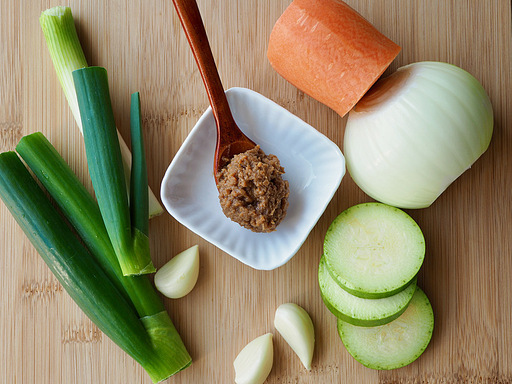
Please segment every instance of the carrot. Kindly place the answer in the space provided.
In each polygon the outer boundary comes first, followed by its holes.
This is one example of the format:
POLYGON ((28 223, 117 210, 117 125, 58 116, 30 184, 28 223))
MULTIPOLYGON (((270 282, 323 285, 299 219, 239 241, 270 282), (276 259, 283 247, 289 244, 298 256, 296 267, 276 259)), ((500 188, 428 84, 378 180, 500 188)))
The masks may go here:
POLYGON ((294 0, 277 21, 270 36, 267 56, 274 69, 289 82, 312 97, 328 106, 344 117, 387 68, 400 51, 400 47, 379 32, 364 18, 346 4, 337 0, 294 0))

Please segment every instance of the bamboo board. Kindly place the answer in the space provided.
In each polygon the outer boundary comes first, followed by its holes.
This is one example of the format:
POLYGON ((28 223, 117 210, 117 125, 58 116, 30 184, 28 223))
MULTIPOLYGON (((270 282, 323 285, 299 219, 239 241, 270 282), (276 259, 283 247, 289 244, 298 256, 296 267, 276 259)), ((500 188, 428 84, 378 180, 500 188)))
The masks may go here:
MULTIPOLYGON (((233 361, 240 350, 250 341, 265 332, 274 332, 275 362, 267 383, 512 383, 512 239, 512 158, 512 43, 511 2, 507 0, 350 0, 346 1, 403 49, 389 70, 412 62, 426 60, 446 61, 466 69, 481 81, 491 98, 495 113, 495 131, 489 150, 428 209, 408 211, 423 229, 427 243, 426 259, 418 280, 433 304, 436 326, 430 346, 416 362, 399 370, 384 372, 369 370, 350 357, 336 334, 335 319, 322 304, 317 284, 317 268, 324 234, 329 224, 344 208, 370 200, 346 175, 330 205, 296 256, 287 265, 270 272, 252 270, 209 244, 165 214, 151 221, 150 228, 154 263, 159 267, 181 250, 198 243, 201 254, 200 280, 192 293, 182 299, 164 301, 194 360, 193 365, 167 381, 171 383, 225 383, 234 381, 233 361), (308 310, 316 327, 316 347, 312 370, 308 373, 272 325, 276 306, 291 300, 308 310)), ((105 66, 109 72, 114 110, 121 133, 128 136, 129 93, 141 91, 151 188, 157 192, 165 170, 196 121, 208 106, 206 94, 171 1, 108 1, 78 0, 63 2, 71 6, 89 64, 105 66)), ((151 383, 144 371, 100 332, 75 305, 46 267, 2 203, 0 207, 0 383, 151 383)), ((38 23, 39 12, 60 2, 3 0, 0 9, 0 151, 11 150, 23 135, 42 130, 89 188, 83 143, 56 78, 38 23)), ((272 70, 265 56, 270 29, 291 0, 202 0, 198 2, 225 88, 240 86, 254 89, 290 110, 341 146, 345 120, 287 83, 272 70)))

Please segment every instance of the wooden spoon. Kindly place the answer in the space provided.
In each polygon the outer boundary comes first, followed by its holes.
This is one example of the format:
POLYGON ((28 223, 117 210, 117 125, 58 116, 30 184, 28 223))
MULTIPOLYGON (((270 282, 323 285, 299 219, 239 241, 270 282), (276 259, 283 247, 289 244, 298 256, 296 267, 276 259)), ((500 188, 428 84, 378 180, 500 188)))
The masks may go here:
POLYGON ((198 7, 195 0, 172 0, 176 9, 202 77, 217 126, 217 139, 214 162, 214 175, 217 183, 217 173, 225 166, 234 155, 244 152, 255 147, 255 143, 245 136, 236 124, 231 112, 220 78, 218 73, 198 7))

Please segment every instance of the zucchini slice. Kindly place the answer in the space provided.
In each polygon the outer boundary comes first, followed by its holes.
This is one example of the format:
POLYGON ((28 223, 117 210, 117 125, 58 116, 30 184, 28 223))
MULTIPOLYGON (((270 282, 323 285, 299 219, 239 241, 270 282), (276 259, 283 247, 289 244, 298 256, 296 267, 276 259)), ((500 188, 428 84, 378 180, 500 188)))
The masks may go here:
POLYGON ((338 319, 338 332, 343 343, 350 354, 358 361, 366 367, 379 370, 388 370, 403 367, 415 361, 426 349, 431 339, 434 326, 434 317, 431 305, 426 295, 421 289, 417 288, 412 299, 404 313, 395 320, 387 324, 375 327, 358 327, 338 319))
POLYGON ((329 272, 335 281, 347 291, 358 297, 374 299, 391 296, 403 290, 417 274, 423 262, 425 253, 425 243, 423 235, 419 227, 410 216, 400 209, 379 203, 365 203, 351 207, 340 214, 329 227, 324 240, 324 253, 329 272))
POLYGON ((370 327, 386 324, 400 316, 406 309, 416 289, 416 278, 402 291, 392 296, 379 299, 366 299, 355 296, 346 291, 336 283, 329 273, 326 266, 325 260, 322 256, 319 266, 319 283, 321 296, 327 308, 338 318, 354 325, 370 327))

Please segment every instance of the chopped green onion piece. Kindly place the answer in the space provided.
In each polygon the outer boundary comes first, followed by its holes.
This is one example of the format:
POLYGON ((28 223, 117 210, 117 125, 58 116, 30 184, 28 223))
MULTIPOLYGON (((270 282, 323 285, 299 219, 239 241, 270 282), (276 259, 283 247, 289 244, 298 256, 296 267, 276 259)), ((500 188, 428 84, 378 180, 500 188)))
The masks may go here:
MULTIPOLYGON (((40 17, 40 22, 53 64, 65 95, 76 122, 82 133, 82 123, 72 75, 73 70, 87 67, 88 65, 77 34, 71 10, 69 7, 59 6, 43 11, 40 17)), ((126 179, 129 180, 131 159, 131 154, 128 147, 122 138, 118 133, 123 161, 123 165, 126 179)), ((162 214, 163 209, 153 192, 149 188, 148 192, 149 198, 149 218, 162 214)), ((129 183, 127 183, 127 190, 129 187, 129 183)))
POLYGON ((132 160, 130 184, 130 203, 132 226, 136 228, 147 236, 149 223, 148 220, 148 189, 146 186, 148 185, 147 170, 142 129, 140 105, 140 94, 137 92, 132 94, 131 101, 130 121, 131 133, 132 160))
POLYGON ((155 383, 163 380, 190 365, 191 359, 182 342, 165 312, 139 319, 133 308, 87 251, 85 247, 56 210, 15 153, 7 152, 0 154, 0 196, 9 210, 52 272, 72 298, 84 312, 99 328, 104 333, 126 352, 141 364, 155 383), (165 343, 158 338, 165 335, 165 343))
POLYGON ((156 272, 150 257, 148 237, 137 228, 131 225, 130 212, 118 138, 116 132, 108 85, 107 73, 105 69, 100 67, 89 67, 73 71, 73 77, 82 119, 85 146, 89 171, 98 203, 106 229, 124 275, 135 275, 156 272))

